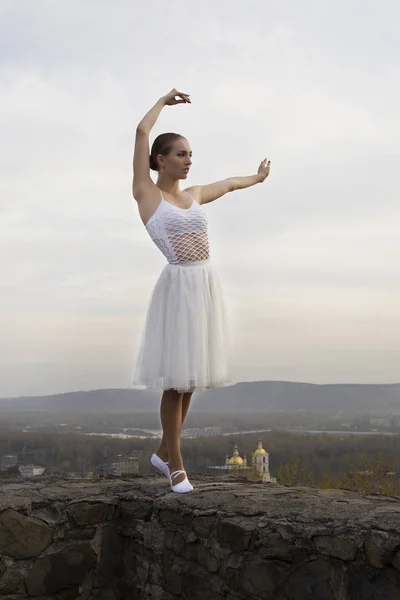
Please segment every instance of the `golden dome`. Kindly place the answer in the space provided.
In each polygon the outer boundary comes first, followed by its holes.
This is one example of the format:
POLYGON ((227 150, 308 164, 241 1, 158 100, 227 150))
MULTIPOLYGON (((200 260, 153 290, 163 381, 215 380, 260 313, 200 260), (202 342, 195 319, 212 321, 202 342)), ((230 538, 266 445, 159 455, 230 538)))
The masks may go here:
POLYGON ((235 445, 233 455, 230 459, 227 460, 227 464, 232 465, 238 465, 243 466, 244 462, 242 458, 239 456, 238 449, 237 445, 235 445))
POLYGON ((265 450, 265 449, 262 448, 262 444, 261 440, 259 440, 257 449, 255 450, 254 454, 256 455, 263 454, 267 454, 265 450))

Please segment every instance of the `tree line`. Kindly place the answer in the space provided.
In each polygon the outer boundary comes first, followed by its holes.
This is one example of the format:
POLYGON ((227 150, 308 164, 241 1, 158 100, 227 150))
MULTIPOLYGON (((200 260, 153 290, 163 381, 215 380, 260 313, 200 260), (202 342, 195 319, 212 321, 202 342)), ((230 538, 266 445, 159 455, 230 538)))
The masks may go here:
MULTIPOLYGON (((363 489, 380 493, 400 494, 399 484, 400 464, 400 436, 368 435, 291 434, 287 432, 271 431, 262 434, 263 447, 269 454, 270 473, 280 483, 286 485, 305 485, 313 487, 344 487, 348 489, 363 489)), ((78 433, 55 434, 47 432, 2 431, 0 435, 0 457, 6 454, 17 454, 21 463, 35 462, 49 469, 57 468, 62 473, 92 471, 96 473, 104 462, 118 454, 127 455, 135 453, 139 460, 141 475, 155 473, 149 459, 152 453, 157 450, 160 440, 135 438, 125 439, 89 436, 78 433)), ((249 465, 260 436, 256 434, 238 434, 231 436, 214 436, 191 439, 181 438, 181 449, 185 467, 191 473, 205 474, 209 466, 224 465, 226 455, 232 456, 234 445, 237 444, 240 456, 246 454, 249 465)), ((12 475, 12 473, 1 472, 2 477, 12 475)))

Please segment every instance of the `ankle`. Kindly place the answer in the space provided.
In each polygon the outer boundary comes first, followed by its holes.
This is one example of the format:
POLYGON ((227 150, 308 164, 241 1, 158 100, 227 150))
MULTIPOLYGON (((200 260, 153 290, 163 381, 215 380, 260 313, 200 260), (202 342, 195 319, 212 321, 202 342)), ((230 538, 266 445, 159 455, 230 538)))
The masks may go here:
POLYGON ((166 449, 162 448, 159 448, 155 453, 159 458, 165 462, 168 462, 168 452, 166 449))
POLYGON ((169 461, 168 465, 170 473, 172 473, 175 471, 180 470, 184 470, 184 466, 182 461, 176 461, 170 460, 172 461, 169 461))

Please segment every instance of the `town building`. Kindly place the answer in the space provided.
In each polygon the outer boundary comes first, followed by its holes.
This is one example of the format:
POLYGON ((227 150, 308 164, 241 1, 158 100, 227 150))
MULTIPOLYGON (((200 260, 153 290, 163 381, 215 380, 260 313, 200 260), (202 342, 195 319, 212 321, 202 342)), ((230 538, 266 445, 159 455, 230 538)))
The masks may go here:
POLYGON ((390 415, 380 415, 370 416, 370 427, 391 428, 395 426, 395 419, 394 415, 388 414, 390 415))
POLYGON ((30 477, 43 475, 45 471, 45 467, 44 467, 37 465, 31 464, 28 464, 24 465, 18 465, 18 468, 22 477, 30 477))
POLYGON ((208 474, 217 475, 223 475, 228 474, 233 471, 246 473, 245 472, 251 468, 247 466, 247 459, 245 454, 244 458, 240 457, 237 444, 235 444, 233 454, 230 459, 227 453, 224 465, 220 465, 210 466, 206 469, 208 474))
POLYGON ((11 455, 3 455, 1 458, 0 465, 0 469, 1 471, 5 471, 10 467, 12 467, 18 465, 18 459, 17 455, 13 455, 9 454, 11 455))
POLYGON ((269 467, 269 454, 263 449, 261 440, 259 440, 257 449, 253 452, 253 463, 256 479, 260 478, 264 482, 276 482, 276 478, 272 478, 270 474, 269 467))
POLYGON ((119 455, 109 458, 102 466, 99 471, 102 475, 114 475, 119 476, 127 474, 139 474, 139 460, 137 456, 125 455, 119 455))
POLYGON ((225 475, 230 473, 234 473, 253 480, 260 480, 263 482, 276 482, 276 479, 271 477, 269 470, 269 455, 262 446, 262 441, 259 440, 257 448, 252 454, 252 467, 248 463, 246 453, 242 458, 239 453, 237 445, 235 443, 233 454, 230 458, 226 454, 225 464, 221 465, 209 466, 207 469, 207 474, 214 475, 225 475))

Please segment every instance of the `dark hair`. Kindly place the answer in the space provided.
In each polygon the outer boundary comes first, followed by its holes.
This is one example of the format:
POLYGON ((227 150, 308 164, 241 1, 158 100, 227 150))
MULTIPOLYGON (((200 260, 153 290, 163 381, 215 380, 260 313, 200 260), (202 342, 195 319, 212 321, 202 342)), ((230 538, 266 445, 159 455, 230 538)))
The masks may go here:
POLYGON ((182 135, 174 133, 163 133, 156 137, 152 145, 150 156, 150 169, 155 171, 159 171, 159 167, 156 158, 157 154, 161 154, 164 156, 168 155, 172 149, 172 145, 176 140, 181 139, 185 139, 182 135))

